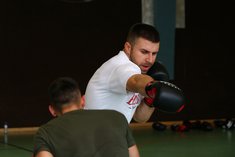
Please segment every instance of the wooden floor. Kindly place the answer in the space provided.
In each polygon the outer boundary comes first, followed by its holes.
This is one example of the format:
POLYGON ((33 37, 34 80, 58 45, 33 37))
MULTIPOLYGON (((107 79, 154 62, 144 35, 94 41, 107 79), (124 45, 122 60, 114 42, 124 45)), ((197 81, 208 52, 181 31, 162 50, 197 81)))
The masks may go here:
MULTIPOLYGON (((152 129, 151 124, 146 124, 144 125, 131 125, 140 153, 141 157, 235 157, 235 130, 225 130, 220 128, 216 128, 211 131, 195 130, 191 130, 188 132, 175 132, 168 128, 164 131, 157 131, 152 129)), ((33 135, 37 129, 33 128, 31 131, 27 130, 17 129, 14 131, 8 133, 8 136, 4 136, 1 132, 0 139, 0 157, 32 157, 33 141, 33 135)))

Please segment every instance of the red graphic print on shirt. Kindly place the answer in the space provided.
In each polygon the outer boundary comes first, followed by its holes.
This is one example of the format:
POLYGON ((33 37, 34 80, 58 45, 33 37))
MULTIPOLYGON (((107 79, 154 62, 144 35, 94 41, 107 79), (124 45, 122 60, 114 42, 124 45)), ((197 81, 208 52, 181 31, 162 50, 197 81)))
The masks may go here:
POLYGON ((129 106, 127 106, 131 109, 132 109, 136 108, 138 104, 139 104, 141 100, 138 93, 134 93, 133 95, 127 103, 129 106))

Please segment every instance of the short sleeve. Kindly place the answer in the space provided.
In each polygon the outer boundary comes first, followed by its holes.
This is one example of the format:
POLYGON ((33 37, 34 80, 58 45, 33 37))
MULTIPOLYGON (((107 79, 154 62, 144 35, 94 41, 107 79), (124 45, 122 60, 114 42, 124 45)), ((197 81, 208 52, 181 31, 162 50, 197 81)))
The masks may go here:
POLYGON ((132 76, 136 74, 140 74, 141 72, 140 68, 136 65, 134 63, 128 62, 130 63, 124 64, 119 66, 115 69, 113 71, 110 75, 108 80, 109 88, 112 91, 118 93, 126 93, 126 86, 128 79, 132 76))
POLYGON ((48 139, 47 136, 45 129, 41 128, 39 128, 39 129, 35 135, 34 138, 34 148, 33 153, 35 157, 37 153, 41 151, 46 151, 51 152, 51 150, 49 146, 49 143, 47 139, 48 139))

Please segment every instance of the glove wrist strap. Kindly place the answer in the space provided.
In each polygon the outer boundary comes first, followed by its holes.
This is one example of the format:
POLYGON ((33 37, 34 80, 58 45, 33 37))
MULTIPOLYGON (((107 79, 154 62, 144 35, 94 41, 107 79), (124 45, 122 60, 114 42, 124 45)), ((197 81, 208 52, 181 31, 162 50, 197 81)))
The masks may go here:
POLYGON ((154 108, 153 103, 154 99, 145 97, 144 100, 144 102, 147 106, 152 108, 153 106, 154 108))

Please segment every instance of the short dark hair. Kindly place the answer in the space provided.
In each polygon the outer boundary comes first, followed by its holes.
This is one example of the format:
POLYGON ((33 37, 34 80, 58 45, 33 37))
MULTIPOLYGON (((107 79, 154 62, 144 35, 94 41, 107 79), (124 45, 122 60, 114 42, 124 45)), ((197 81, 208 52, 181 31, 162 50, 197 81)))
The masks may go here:
POLYGON ((50 102, 53 107, 59 111, 61 111, 62 107, 63 106, 67 104, 72 102, 77 103, 81 98, 81 94, 80 89, 78 84, 74 79, 67 77, 62 77, 53 81, 49 86, 48 90, 50 102))
POLYGON ((136 39, 141 37, 152 42, 156 43, 160 42, 160 36, 158 31, 154 26, 142 23, 137 23, 133 25, 132 25, 128 33, 126 41, 132 43, 130 44, 134 44, 134 43, 136 39))

